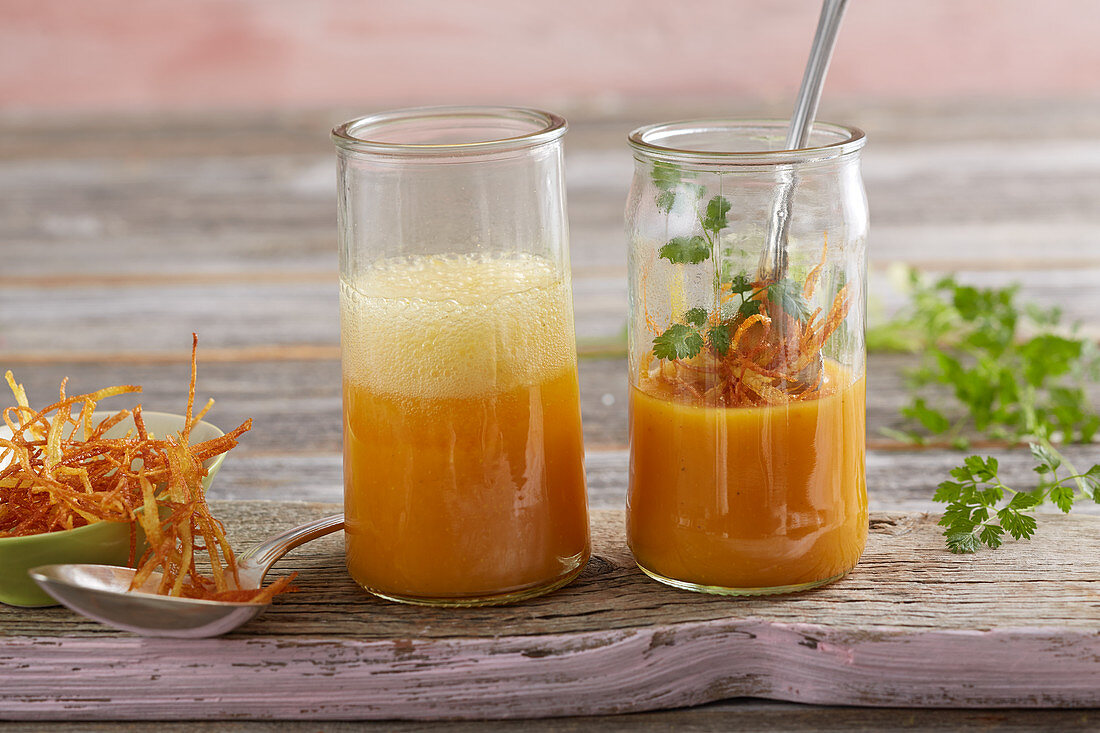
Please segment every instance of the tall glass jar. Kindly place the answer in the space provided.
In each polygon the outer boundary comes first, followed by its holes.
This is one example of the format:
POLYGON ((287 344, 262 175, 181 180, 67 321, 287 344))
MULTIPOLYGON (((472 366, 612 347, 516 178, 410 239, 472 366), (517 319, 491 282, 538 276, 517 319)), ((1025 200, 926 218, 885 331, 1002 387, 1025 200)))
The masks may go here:
POLYGON ((562 164, 563 118, 549 113, 515 108, 453 107, 398 110, 353 120, 332 131, 338 154, 346 554, 350 575, 367 591, 390 600, 435 605, 464 606, 510 602, 559 588, 579 574, 590 553, 562 164))
POLYGON ((865 246, 869 217, 859 165, 865 135, 858 129, 817 123, 805 150, 783 150, 786 121, 705 120, 653 125, 635 130, 629 137, 637 165, 626 213, 629 254, 630 441, 628 539, 638 565, 653 578, 677 587, 709 593, 748 595, 795 591, 827 583, 851 571, 862 554, 868 529, 865 481, 865 246), (786 258, 766 254, 768 241, 785 241, 786 258), (780 196, 791 191, 788 209, 780 196))

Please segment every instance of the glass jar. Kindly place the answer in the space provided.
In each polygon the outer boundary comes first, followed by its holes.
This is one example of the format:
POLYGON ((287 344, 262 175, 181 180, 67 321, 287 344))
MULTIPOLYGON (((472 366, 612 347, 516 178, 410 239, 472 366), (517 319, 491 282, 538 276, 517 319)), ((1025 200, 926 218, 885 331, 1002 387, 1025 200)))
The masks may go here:
POLYGON ((704 120, 644 126, 629 135, 636 166, 626 213, 629 259, 630 450, 627 536, 638 565, 651 577, 676 587, 708 593, 748 595, 788 592, 825 584, 851 571, 862 554, 868 529, 865 481, 865 248, 869 216, 859 167, 864 135, 859 129, 816 123, 807 149, 783 150, 786 121, 704 120), (768 241, 785 241, 786 258, 766 254, 768 241))
POLYGON ((367 591, 392 601, 463 607, 507 602, 542 594, 569 582, 581 571, 590 553, 562 163, 563 118, 534 110, 487 107, 403 109, 353 120, 333 130, 338 156, 346 555, 350 576, 367 591))

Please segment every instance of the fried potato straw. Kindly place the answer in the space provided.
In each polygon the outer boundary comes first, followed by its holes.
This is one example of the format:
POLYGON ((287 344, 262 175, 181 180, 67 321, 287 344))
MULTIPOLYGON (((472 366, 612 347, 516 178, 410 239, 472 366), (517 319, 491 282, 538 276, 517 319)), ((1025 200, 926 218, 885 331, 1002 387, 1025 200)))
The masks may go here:
MULTIPOLYGON (((766 297, 771 281, 755 281, 750 284, 758 312, 746 317, 738 316, 722 322, 715 311, 707 322, 712 326, 722 323, 730 329, 731 337, 723 353, 710 346, 688 359, 655 360, 652 350, 643 360, 645 378, 662 384, 686 403, 708 406, 732 407, 778 405, 818 399, 828 392, 823 370, 817 367, 826 343, 847 317, 850 306, 849 287, 842 285, 832 299, 828 314, 822 317, 823 309, 819 307, 802 319, 786 312, 780 304, 766 297)), ((820 281, 828 246, 826 241, 820 261, 808 274, 799 290, 804 300, 812 299, 820 281)), ((734 298, 728 287, 719 291, 720 305, 726 305, 734 298)), ((645 311, 647 328, 654 336, 662 331, 645 311)))
MULTIPOLYGON (((236 447, 239 437, 252 428, 250 419, 223 436, 191 445, 190 432, 214 403, 211 399, 198 414, 194 414, 197 337, 193 338, 185 427, 177 434, 160 438, 147 433, 140 404, 94 423, 93 414, 100 399, 142 390, 136 385, 113 386, 87 394, 66 396, 67 378, 61 382, 58 401, 38 411, 30 408, 25 391, 8 370, 4 376, 18 403, 3 410, 3 418, 13 436, 0 442, 0 537, 24 536, 71 529, 102 521, 139 522, 150 547, 139 560, 131 588, 168 595, 211 600, 265 603, 288 587, 293 576, 281 578, 263 589, 239 590, 238 566, 221 522, 210 513, 202 483, 207 472, 203 462, 236 447), (132 415, 135 428, 121 438, 104 438, 108 430, 132 415), (210 575, 201 572, 195 561, 202 552, 209 558, 210 575)), ((135 565, 136 529, 131 523, 130 565, 135 565)))

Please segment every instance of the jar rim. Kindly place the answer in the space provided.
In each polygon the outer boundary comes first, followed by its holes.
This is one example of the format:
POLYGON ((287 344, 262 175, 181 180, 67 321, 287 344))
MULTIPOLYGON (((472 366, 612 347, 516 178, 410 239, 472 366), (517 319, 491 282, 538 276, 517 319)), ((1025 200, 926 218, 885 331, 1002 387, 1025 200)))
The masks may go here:
POLYGON ((678 146, 660 145, 661 137, 681 136, 686 137, 725 129, 731 132, 774 131, 779 139, 784 139, 789 125, 789 120, 770 119, 705 118, 656 123, 635 128, 628 136, 630 146, 636 151, 653 157, 672 161, 727 165, 795 165, 837 158, 860 150, 866 142, 866 135, 860 128, 819 121, 814 121, 811 136, 815 130, 836 136, 835 141, 826 144, 791 150, 784 149, 751 151, 743 150, 704 150, 678 146))
POLYGON ((330 137, 339 149, 361 153, 406 157, 413 156, 446 157, 492 153, 530 148, 560 139, 567 130, 568 124, 564 118, 554 113, 532 108, 505 106, 454 105, 401 108, 357 117, 334 127, 330 137), (372 139, 371 132, 376 137, 384 128, 395 129, 402 124, 439 122, 438 130, 446 130, 448 121, 454 128, 456 122, 472 123, 480 120, 487 125, 499 124, 502 134, 498 136, 479 135, 477 139, 442 142, 405 142, 394 140, 372 139), (517 131, 520 126, 531 128, 516 134, 504 134, 517 131))

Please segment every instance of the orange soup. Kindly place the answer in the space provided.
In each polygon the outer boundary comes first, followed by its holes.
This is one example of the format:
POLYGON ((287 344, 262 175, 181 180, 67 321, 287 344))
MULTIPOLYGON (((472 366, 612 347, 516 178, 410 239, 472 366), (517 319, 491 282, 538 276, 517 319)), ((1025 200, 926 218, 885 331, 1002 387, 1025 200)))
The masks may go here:
POLYGON ((577 574, 589 557, 589 537, 572 313, 568 286, 549 264, 537 258, 483 259, 456 257, 402 261, 369 271, 361 283, 345 283, 342 297, 346 558, 351 576, 368 591, 396 600, 460 605, 516 600, 563 585, 577 574))
POLYGON ((637 562, 645 570, 675 585, 752 593, 814 586, 842 575, 855 566, 863 550, 867 533, 867 503, 865 483, 865 379, 852 379, 838 367, 827 363, 819 398, 785 404, 744 407, 699 406, 680 400, 658 380, 641 379, 642 390, 634 386, 630 396, 630 487, 628 499, 628 538, 637 562))

